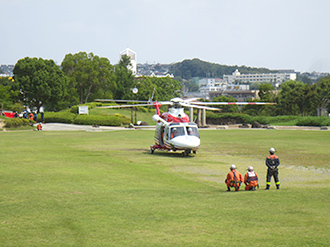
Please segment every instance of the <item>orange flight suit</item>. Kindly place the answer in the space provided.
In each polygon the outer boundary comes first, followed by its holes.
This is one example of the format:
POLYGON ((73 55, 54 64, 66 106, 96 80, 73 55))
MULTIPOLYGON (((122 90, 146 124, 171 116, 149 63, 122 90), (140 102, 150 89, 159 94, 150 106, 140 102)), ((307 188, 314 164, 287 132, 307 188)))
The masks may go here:
POLYGON ((227 187, 238 187, 238 191, 240 186, 243 181, 243 177, 242 176, 239 172, 234 169, 232 170, 227 174, 227 178, 226 181, 227 187))
POLYGON ((247 172, 245 175, 244 180, 245 186, 246 184, 245 190, 249 190, 253 187, 259 186, 258 185, 258 177, 257 173, 253 172, 247 172))

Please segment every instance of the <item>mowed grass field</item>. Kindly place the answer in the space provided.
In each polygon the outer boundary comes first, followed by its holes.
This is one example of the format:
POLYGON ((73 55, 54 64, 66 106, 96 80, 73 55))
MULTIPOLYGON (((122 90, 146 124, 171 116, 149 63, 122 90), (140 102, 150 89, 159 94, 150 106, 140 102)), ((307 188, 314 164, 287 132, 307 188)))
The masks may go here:
POLYGON ((330 229, 329 225, 330 207, 329 163, 330 157, 330 131, 273 130, 201 130, 201 147, 195 156, 183 157, 178 153, 156 152, 150 155, 149 147, 153 142, 153 130, 128 130, 101 132, 65 131, 42 132, 30 131, 0 132, 0 246, 273 246, 330 246, 330 229), (253 165, 260 178, 260 189, 254 192, 248 191, 226 192, 224 181, 231 164, 236 164, 243 177, 248 166, 253 165), (274 146, 281 161, 280 170, 281 189, 276 191, 273 179, 270 191, 265 191, 266 168, 264 162, 269 149, 274 146))

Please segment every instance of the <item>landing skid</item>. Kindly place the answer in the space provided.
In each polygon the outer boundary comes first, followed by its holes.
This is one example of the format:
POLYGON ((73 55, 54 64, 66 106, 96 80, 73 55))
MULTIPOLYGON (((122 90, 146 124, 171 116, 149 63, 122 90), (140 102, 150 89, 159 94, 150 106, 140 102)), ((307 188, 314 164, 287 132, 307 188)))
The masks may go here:
POLYGON ((189 156, 189 153, 190 155, 192 151, 194 155, 195 153, 196 155, 196 151, 194 150, 186 150, 180 154, 183 156, 189 156))
POLYGON ((150 148, 150 153, 153 154, 156 149, 167 151, 171 151, 172 150, 165 147, 166 146, 156 145, 151 145, 150 148))
MULTIPOLYGON (((178 151, 179 150, 175 150, 169 149, 163 146, 159 145, 151 145, 150 148, 150 154, 153 154, 156 149, 160 149, 159 150, 172 152, 178 151)), ((188 156, 192 153, 191 152, 194 154, 195 154, 198 152, 195 150, 183 150, 183 153, 182 151, 181 156, 188 156)))

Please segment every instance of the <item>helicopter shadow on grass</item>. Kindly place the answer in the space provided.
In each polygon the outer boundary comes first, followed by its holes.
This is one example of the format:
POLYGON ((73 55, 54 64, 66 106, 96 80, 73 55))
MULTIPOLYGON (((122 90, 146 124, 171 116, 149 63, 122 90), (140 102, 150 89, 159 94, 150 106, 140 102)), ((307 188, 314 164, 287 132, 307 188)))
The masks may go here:
POLYGON ((189 154, 188 156, 182 154, 184 153, 180 152, 176 152, 160 151, 155 151, 155 152, 151 154, 150 151, 145 151, 141 153, 144 153, 142 154, 153 155, 158 157, 162 157, 177 158, 193 158, 194 156, 193 154, 189 154))

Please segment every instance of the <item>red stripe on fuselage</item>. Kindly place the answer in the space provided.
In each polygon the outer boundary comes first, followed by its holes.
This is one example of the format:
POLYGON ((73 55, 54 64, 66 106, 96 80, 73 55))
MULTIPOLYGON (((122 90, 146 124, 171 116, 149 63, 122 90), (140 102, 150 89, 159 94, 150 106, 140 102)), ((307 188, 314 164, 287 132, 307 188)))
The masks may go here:
POLYGON ((161 118, 162 118, 168 122, 184 123, 188 123, 189 122, 189 118, 185 113, 184 116, 180 117, 176 117, 166 112, 162 114, 161 113, 161 118))

